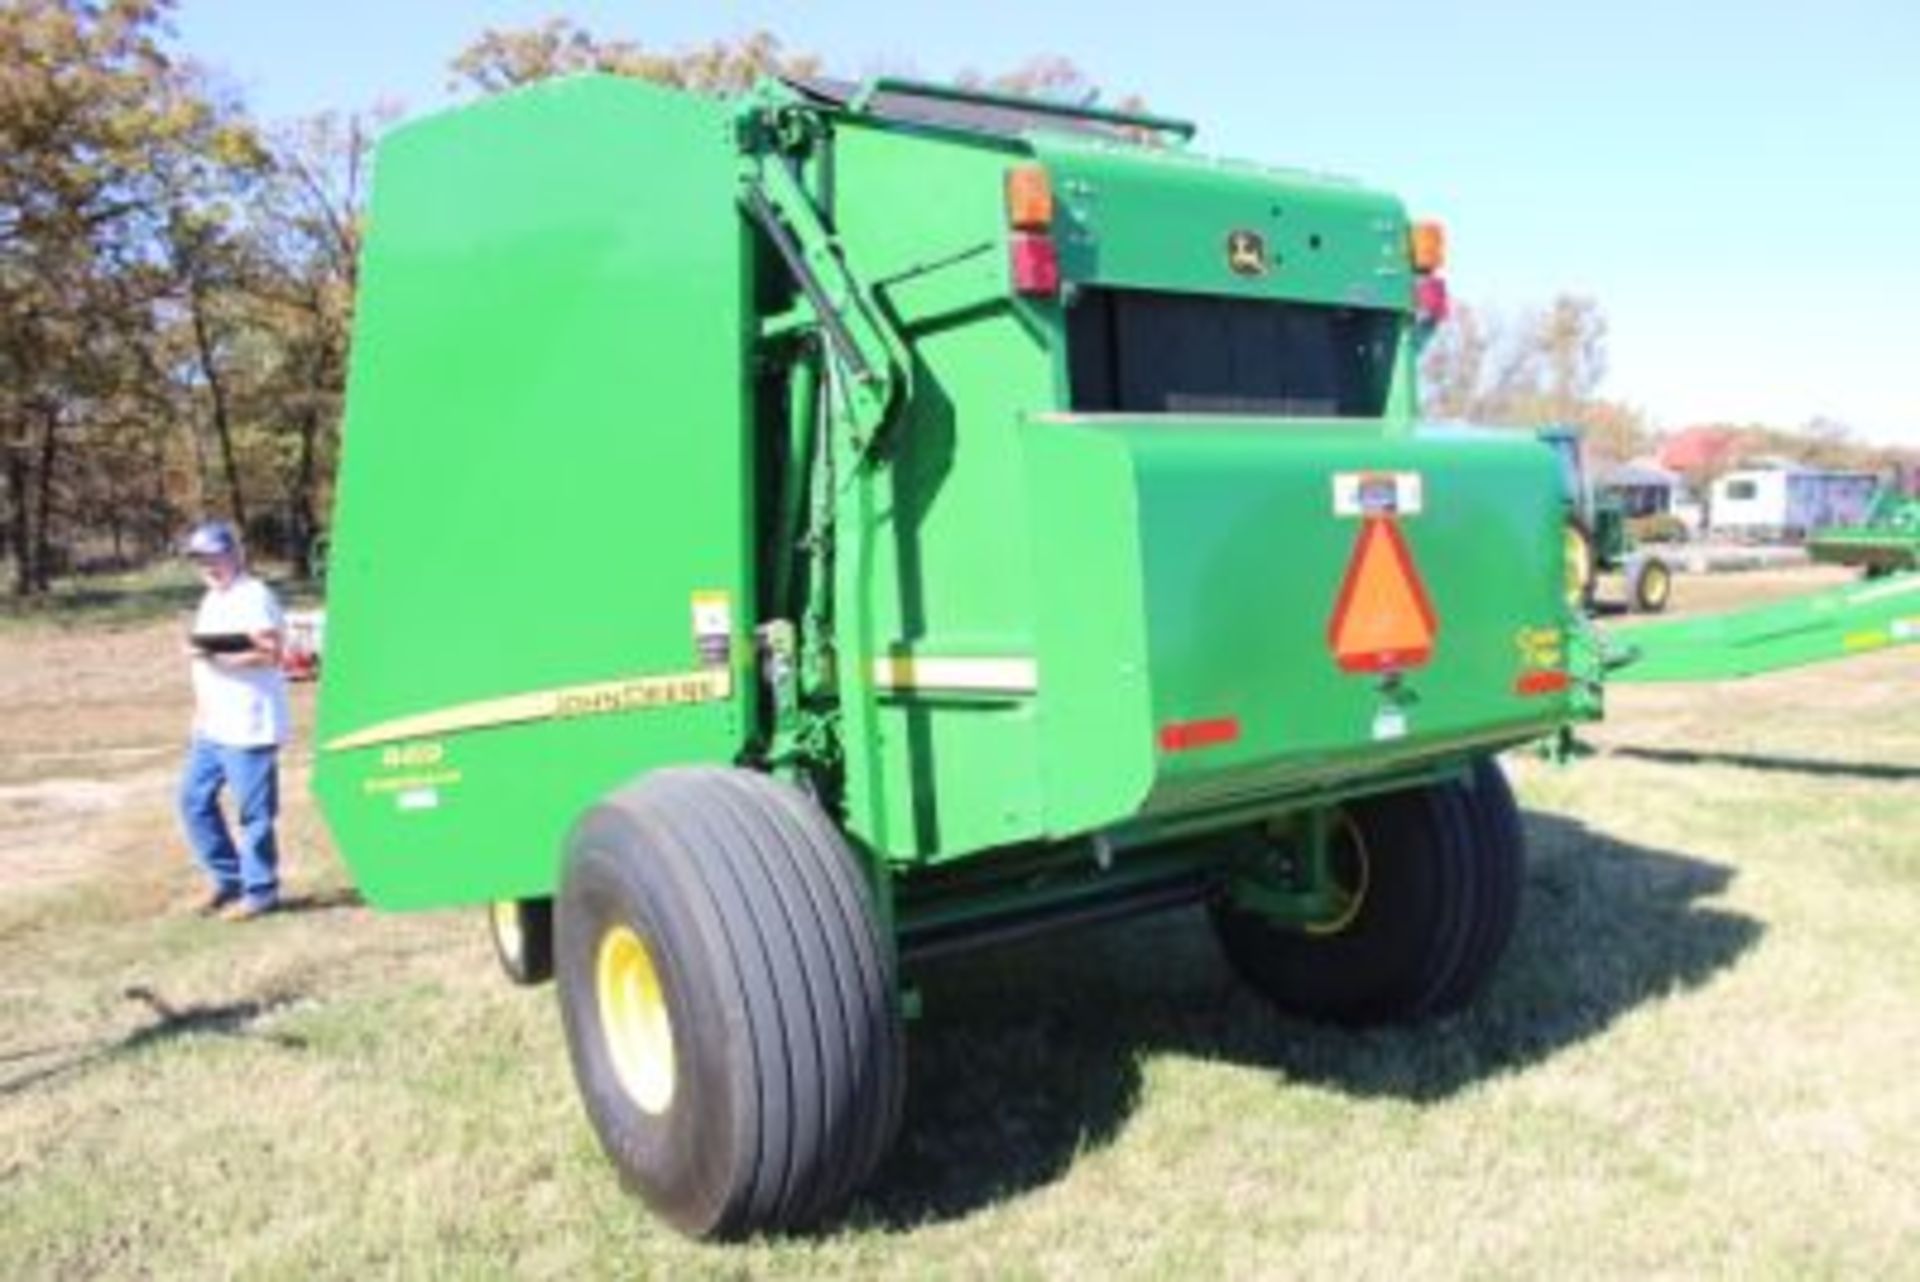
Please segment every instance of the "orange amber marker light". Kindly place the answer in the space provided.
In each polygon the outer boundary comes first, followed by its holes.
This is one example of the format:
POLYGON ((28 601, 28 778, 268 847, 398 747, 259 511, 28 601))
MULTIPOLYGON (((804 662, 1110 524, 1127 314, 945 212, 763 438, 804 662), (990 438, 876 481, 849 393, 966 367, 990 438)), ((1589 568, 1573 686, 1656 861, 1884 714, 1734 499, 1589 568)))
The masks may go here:
POLYGON ((1046 170, 1040 165, 1025 164, 1012 167, 1007 171, 1006 190, 1009 222, 1012 229, 1024 231, 1044 231, 1051 227, 1054 209, 1052 192, 1046 170))
POLYGON ((1413 223, 1410 232, 1410 254, 1414 270, 1423 273, 1431 273, 1440 270, 1445 265, 1446 251, 1445 234, 1441 223, 1430 221, 1413 223))

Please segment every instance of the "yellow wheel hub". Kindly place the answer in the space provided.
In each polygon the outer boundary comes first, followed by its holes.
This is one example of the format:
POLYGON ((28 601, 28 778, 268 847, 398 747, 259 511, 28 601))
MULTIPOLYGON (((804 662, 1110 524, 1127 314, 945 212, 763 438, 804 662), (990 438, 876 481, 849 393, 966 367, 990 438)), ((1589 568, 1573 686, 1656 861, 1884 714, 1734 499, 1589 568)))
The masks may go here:
POLYGON ((1663 566, 1652 566, 1646 570, 1642 592, 1644 600, 1649 607, 1656 609, 1666 604, 1671 590, 1671 575, 1663 566))
POLYGON ((610 1058, 621 1084, 639 1108, 653 1115, 665 1112, 672 1100, 677 1083, 673 1031, 659 972, 646 942, 628 926, 615 924, 603 935, 598 952, 596 980, 600 1018, 610 1058))
POLYGON ((1333 915, 1322 921, 1309 923, 1304 926, 1306 933, 1319 936, 1336 935, 1349 929, 1361 914, 1370 888, 1371 856, 1363 836, 1350 817, 1343 811, 1337 814, 1338 827, 1328 836, 1334 847, 1329 853, 1332 862, 1331 879, 1337 907, 1333 915))
POLYGON ((512 900, 494 901, 491 910, 493 931, 503 954, 516 961, 524 956, 525 943, 518 903, 512 900))
POLYGON ((1563 553, 1566 601, 1577 606, 1582 600, 1594 572, 1592 546, 1585 532, 1577 526, 1570 523, 1565 528, 1563 536, 1563 553))

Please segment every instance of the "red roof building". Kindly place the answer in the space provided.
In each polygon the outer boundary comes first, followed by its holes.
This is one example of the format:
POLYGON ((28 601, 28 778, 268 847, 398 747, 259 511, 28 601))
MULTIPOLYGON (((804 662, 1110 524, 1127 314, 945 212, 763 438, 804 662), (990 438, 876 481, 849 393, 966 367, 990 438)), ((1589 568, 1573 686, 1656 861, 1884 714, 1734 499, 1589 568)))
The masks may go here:
POLYGON ((1740 450, 1741 433, 1735 428, 1715 426, 1699 426, 1684 429, 1665 437, 1657 446, 1657 458, 1661 467, 1680 473, 1718 473, 1731 468, 1737 461, 1740 450))

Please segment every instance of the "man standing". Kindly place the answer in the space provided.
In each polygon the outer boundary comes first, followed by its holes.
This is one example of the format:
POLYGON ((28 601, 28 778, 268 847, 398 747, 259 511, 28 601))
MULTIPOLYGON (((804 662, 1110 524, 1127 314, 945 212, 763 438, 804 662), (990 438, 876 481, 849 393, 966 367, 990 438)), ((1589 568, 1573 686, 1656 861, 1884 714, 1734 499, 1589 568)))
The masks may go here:
POLYGON ((281 606, 269 587, 246 572, 239 539, 225 522, 205 522, 193 528, 184 550, 198 567, 206 587, 189 640, 195 707, 191 743, 178 798, 188 840, 213 886, 199 911, 234 921, 251 920, 275 909, 279 893, 274 825, 278 807, 277 753, 289 726, 286 686, 279 664, 285 626, 281 606), (237 848, 218 807, 221 787, 231 790, 241 825, 237 848))

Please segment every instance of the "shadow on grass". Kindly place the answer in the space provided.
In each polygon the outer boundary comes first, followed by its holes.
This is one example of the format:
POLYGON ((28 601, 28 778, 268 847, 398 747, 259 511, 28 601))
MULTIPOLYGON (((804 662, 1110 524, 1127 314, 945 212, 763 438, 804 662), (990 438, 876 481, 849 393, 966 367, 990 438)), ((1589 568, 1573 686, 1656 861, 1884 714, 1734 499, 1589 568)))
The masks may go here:
POLYGON ((10 1064, 62 1056, 51 1063, 34 1063, 27 1070, 0 1081, 0 1099, 23 1093, 32 1088, 75 1075, 111 1060, 188 1035, 259 1039, 288 1050, 305 1050, 304 1038, 256 1030, 253 1026, 261 1019, 300 1000, 298 993, 232 1002, 175 1007, 143 984, 123 989, 122 997, 146 1007, 153 1017, 149 1022, 116 1039, 100 1043, 69 1043, 6 1053, 0 1063, 10 1064))
POLYGON ((1727 753, 1628 746, 1614 746, 1608 750, 1611 755, 1663 764, 1690 766, 1705 764, 1723 765, 1760 771, 1798 774, 1813 777, 1851 778, 1872 781, 1899 782, 1920 779, 1920 767, 1881 762, 1852 762, 1753 754, 1727 753))
POLYGON ((285 897, 280 900, 275 911, 275 915, 300 915, 317 914, 362 908, 366 903, 357 890, 346 888, 285 897))
POLYGON ((1431 1102, 1595 1036, 1637 1006, 1704 984, 1751 949, 1764 929, 1758 921, 1699 902, 1724 890, 1734 874, 1722 866, 1624 843, 1557 816, 1528 813, 1529 867, 1521 920, 1510 950, 1485 993, 1464 1013, 1423 1025, 1363 1031, 1333 1029, 1284 1018, 1236 981, 1215 946, 1204 912, 1189 910, 929 964, 918 972, 928 1014, 912 1032, 908 1112, 898 1144, 853 1218, 897 1229, 952 1218, 1059 1178, 1079 1152, 1113 1140, 1138 1103, 1141 1057, 1169 1053, 1269 1069, 1281 1078, 1354 1095, 1431 1102))

